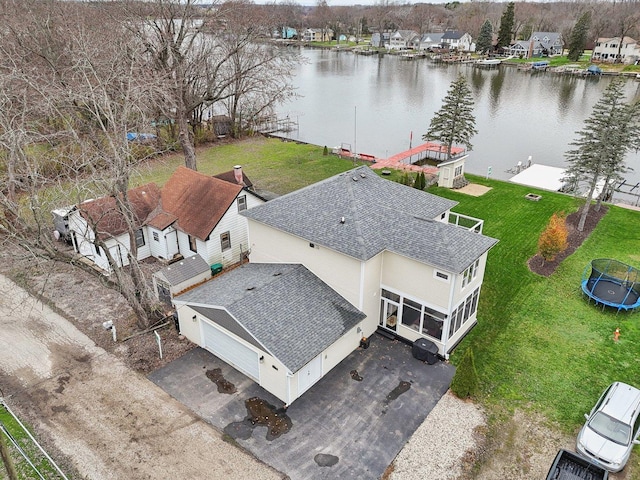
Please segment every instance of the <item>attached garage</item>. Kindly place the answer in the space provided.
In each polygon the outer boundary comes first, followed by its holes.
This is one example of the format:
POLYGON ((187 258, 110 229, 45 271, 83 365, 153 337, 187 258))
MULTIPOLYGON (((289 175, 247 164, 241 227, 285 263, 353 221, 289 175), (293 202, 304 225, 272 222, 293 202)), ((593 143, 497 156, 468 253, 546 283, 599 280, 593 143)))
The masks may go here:
POLYGON ((253 380, 286 404, 290 404, 320 380, 329 370, 357 348, 362 334, 361 323, 366 316, 300 264, 269 264, 249 263, 229 271, 173 298, 177 310, 181 333, 253 380))
POLYGON ((254 380, 259 383, 259 354, 242 343, 221 329, 214 326, 205 320, 201 319, 200 322, 202 330, 202 335, 204 347, 219 358, 254 380))

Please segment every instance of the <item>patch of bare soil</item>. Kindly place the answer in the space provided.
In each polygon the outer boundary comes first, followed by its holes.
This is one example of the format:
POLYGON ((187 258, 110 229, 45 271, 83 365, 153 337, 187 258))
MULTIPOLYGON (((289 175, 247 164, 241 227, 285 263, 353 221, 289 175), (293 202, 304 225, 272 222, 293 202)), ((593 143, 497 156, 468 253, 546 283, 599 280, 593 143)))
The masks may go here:
MULTIPOLYGON (((9 242, 3 242, 0 254, 0 273, 4 274, 36 296, 56 311, 64 316, 101 348, 116 355, 129 367, 145 375, 180 357, 196 346, 179 335, 171 318, 165 326, 156 330, 160 334, 163 358, 160 359, 158 344, 154 334, 150 332, 125 339, 139 331, 133 312, 119 292, 113 289, 104 277, 90 273, 68 263, 51 261, 33 256, 9 242), (116 343, 113 339, 112 331, 104 329, 103 322, 112 321, 116 331, 116 343)), ((144 261, 143 266, 148 281, 151 281, 151 273, 164 267, 158 261, 144 261)), ((60 243, 60 249, 67 248, 60 243)))
POLYGON ((580 217, 580 211, 568 215, 566 219, 566 224, 568 232, 567 245, 567 249, 556 256, 553 261, 546 261, 538 254, 532 257, 528 263, 529 269, 533 272, 546 277, 554 273, 563 260, 572 254, 584 241, 592 232, 609 209, 605 206, 601 206, 600 210, 596 211, 591 205, 584 227, 583 231, 579 231, 577 228, 580 217))

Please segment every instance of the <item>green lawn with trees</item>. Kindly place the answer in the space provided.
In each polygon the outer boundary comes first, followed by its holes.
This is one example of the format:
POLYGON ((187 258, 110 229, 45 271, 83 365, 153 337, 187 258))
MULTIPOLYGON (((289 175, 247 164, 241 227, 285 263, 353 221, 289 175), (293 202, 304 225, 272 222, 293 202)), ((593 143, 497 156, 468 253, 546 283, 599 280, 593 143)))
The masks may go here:
MULTIPOLYGON (((485 221, 484 233, 501 240, 490 252, 479 308, 479 323, 459 346, 450 360, 456 365, 467 348, 472 347, 480 381, 478 399, 494 411, 510 411, 516 407, 540 412, 566 432, 574 432, 605 386, 617 379, 635 384, 640 365, 640 314, 618 314, 595 307, 582 297, 580 283, 584 269, 593 258, 611 257, 635 266, 640 264, 638 249, 639 233, 630 232, 628 226, 640 222, 640 213, 612 206, 589 239, 547 279, 529 271, 526 261, 537 252, 539 236, 554 213, 561 212, 568 214, 578 210, 583 201, 574 197, 469 175, 469 181, 493 187, 486 195, 474 197, 434 186, 428 191, 458 201, 456 212, 481 218, 485 221), (543 195, 538 203, 523 198, 528 192, 543 195), (614 343, 611 336, 617 326, 622 333, 620 342, 614 343)), ((238 164, 259 188, 283 194, 353 167, 353 162, 330 154, 325 156, 321 147, 269 139, 250 139, 236 144, 218 146, 199 152, 199 165, 204 173, 218 173, 238 164)), ((180 156, 161 160, 144 181, 154 178, 161 183, 180 162, 180 156)), ((402 174, 394 171, 390 177, 398 181, 402 174)))

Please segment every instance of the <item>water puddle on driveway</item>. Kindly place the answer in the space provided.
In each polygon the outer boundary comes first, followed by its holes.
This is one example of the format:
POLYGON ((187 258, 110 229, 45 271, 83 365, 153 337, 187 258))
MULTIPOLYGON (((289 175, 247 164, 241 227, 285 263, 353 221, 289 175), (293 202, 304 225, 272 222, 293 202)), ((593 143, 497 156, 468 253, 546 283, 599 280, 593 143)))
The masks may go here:
POLYGON ((237 390, 234 384, 225 379, 220 368, 216 368, 211 370, 207 370, 206 373, 207 378, 208 378, 217 385, 217 389, 219 393, 232 394, 236 392, 237 390))
POLYGON ((266 440, 271 441, 289 432, 292 426, 292 421, 286 414, 286 408, 277 408, 266 401, 257 397, 253 397, 245 401, 245 405, 248 415, 245 419, 239 422, 232 422, 224 428, 224 432, 236 439, 247 439, 251 436, 253 429, 257 426, 267 426, 267 431, 266 440))
POLYGON ((397 386, 387 395, 383 403, 384 406, 382 412, 383 415, 386 414, 389 404, 411 388, 411 383, 406 381, 401 380, 397 386))
POLYGON ((323 467, 331 467, 335 465, 339 462, 339 457, 329 454, 318 454, 314 456, 314 460, 318 466, 323 467))

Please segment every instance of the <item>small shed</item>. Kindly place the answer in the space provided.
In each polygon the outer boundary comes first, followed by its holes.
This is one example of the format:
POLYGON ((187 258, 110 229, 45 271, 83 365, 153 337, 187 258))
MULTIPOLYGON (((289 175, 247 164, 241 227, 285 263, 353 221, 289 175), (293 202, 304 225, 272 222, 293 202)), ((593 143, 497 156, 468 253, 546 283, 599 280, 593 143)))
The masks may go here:
POLYGON ((463 156, 450 159, 438 164, 438 186, 446 188, 455 188, 456 180, 464 177, 464 166, 468 155, 463 156))
POLYGON ((173 296, 195 285, 202 283, 211 277, 211 268, 205 260, 197 254, 180 261, 171 264, 153 274, 154 291, 157 298, 161 301, 171 305, 173 296))

